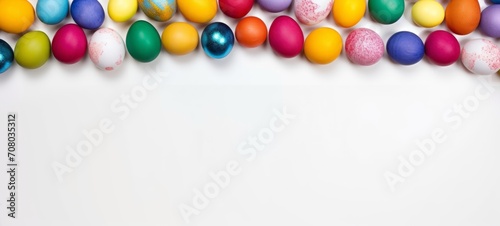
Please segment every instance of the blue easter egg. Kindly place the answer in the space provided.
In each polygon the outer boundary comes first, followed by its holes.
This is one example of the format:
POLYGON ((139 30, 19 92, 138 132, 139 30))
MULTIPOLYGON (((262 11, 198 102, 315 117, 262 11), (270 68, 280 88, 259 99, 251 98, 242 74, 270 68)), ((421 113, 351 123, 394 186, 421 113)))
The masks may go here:
POLYGON ((496 4, 500 4, 500 0, 491 0, 492 3, 496 4))
POLYGON ((11 47, 8 43, 1 39, 0 40, 0 74, 8 70, 12 64, 12 63, 14 59, 14 55, 13 51, 11 47))
POLYGON ((69 0, 39 0, 36 5, 36 13, 41 22, 46 24, 53 25, 57 24, 63 21, 67 17, 69 10, 69 0))
POLYGON ((71 5, 71 14, 75 23, 81 27, 86 29, 93 30, 97 29, 103 24, 105 17, 104 9, 100 3, 96 0, 74 0, 71 5))
POLYGON ((202 47, 204 51, 208 56, 212 58, 219 59, 226 57, 231 51, 234 45, 234 34, 229 26, 221 22, 216 22, 208 25, 204 30, 201 37, 201 41, 202 47))
POLYGON ((388 54, 392 60, 400 64, 405 65, 411 65, 416 63, 420 61, 424 57, 425 49, 424 44, 420 37, 415 34, 411 32, 406 31, 402 31, 396 33, 391 36, 387 43, 387 50, 388 54))

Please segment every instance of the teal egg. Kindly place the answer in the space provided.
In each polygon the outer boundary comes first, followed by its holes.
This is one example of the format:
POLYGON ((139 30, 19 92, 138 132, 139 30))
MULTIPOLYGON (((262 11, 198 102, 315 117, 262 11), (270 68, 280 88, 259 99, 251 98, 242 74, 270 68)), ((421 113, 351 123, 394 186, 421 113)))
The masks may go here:
POLYGON ((142 11, 150 18, 157 21, 162 22, 169 20, 175 13, 177 8, 176 4, 176 0, 138 0, 138 4, 142 11))
POLYGON ((53 25, 57 24, 63 21, 67 17, 69 10, 69 0, 39 0, 36 5, 36 13, 41 22, 46 24, 53 25))
POLYGON ((4 40, 0 39, 0 74, 8 70, 12 64, 14 59, 14 54, 12 49, 10 45, 6 42, 4 40))

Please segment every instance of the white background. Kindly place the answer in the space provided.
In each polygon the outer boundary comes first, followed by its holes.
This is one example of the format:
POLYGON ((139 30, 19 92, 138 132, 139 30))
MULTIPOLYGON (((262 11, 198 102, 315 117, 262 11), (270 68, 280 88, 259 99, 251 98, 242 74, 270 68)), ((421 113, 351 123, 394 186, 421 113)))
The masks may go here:
MULTIPOLYGON (((7 173, 0 173, 0 225, 12 226, 41 225, 57 226, 104 225, 186 225, 178 210, 181 203, 192 206, 193 189, 201 190, 212 181, 208 173, 223 170, 229 161, 240 162, 240 173, 197 215, 190 218, 192 225, 372 225, 397 226, 465 225, 491 226, 500 225, 500 116, 500 85, 493 86, 495 90, 488 98, 479 102, 457 128, 442 118, 455 106, 474 98, 475 89, 484 88, 478 77, 467 72, 460 62, 448 67, 435 66, 425 59, 414 66, 402 66, 391 62, 386 56, 375 66, 362 67, 351 64, 344 54, 333 63, 325 66, 313 65, 302 56, 291 59, 280 58, 274 54, 268 45, 254 49, 245 49, 236 44, 231 54, 223 60, 209 59, 200 48, 185 57, 172 56, 163 51, 157 60, 148 64, 137 63, 129 55, 120 69, 113 72, 98 71, 88 57, 74 65, 63 65, 52 58, 40 69, 28 70, 16 65, 0 76, 0 163, 6 167, 6 128, 8 112, 18 112, 18 201, 17 220, 6 218, 7 173), (102 143, 60 182, 51 166, 56 162, 64 163, 68 150, 86 139, 81 131, 95 129, 104 117, 112 121, 115 131, 104 136, 102 143), (416 141, 431 138, 432 130, 444 129, 446 140, 392 192, 384 176, 387 171, 397 173, 400 156, 406 158, 418 147, 416 141), (296 117, 249 163, 238 151, 238 146, 268 127, 270 122, 283 107, 296 117), (130 95, 151 73, 164 76, 156 89, 147 92, 147 97, 124 120, 110 106, 124 94, 130 95)), ((385 41, 395 32, 405 30, 416 32, 423 40, 432 29, 417 28, 411 21, 409 1, 404 17, 394 25, 380 25, 371 21, 368 15, 355 27, 368 27, 380 34, 385 41)), ((302 27, 306 36, 313 28, 324 26, 335 27, 345 39, 350 29, 338 29, 330 15, 327 21, 313 27, 302 27)), ((256 5, 249 15, 261 16, 268 26, 278 14, 265 13, 256 5)), ((107 17, 103 27, 115 28, 124 38, 130 24, 116 24, 107 17)), ((37 21, 30 30, 44 30, 51 38, 59 26, 47 26, 37 21)), ((228 19, 220 12, 214 21, 225 21, 234 29, 237 21, 228 19)), ((18 36, 0 33, 13 47, 18 36)), ((482 35, 477 31, 471 35, 458 37, 461 42, 482 35)), ((168 23, 153 23, 161 33, 168 23)), ((179 13, 170 21, 184 21, 179 13)), ((146 18, 140 11, 134 19, 146 18)), ((491 81, 499 83, 499 78, 496 74, 491 81)), ((99 1, 106 8, 108 1, 99 1)))

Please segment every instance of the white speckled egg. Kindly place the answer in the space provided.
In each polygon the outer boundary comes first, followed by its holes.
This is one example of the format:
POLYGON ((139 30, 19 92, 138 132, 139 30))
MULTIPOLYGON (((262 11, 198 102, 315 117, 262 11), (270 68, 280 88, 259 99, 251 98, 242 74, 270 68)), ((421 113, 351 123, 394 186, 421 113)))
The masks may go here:
POLYGON ((473 39, 467 42, 462 49, 461 58, 463 65, 474 74, 484 75, 488 75, 492 74, 496 72, 500 69, 500 48, 493 42, 487 39, 480 38, 478 39, 473 39))
POLYGON ((324 20, 329 14, 332 9, 333 0, 294 0, 294 11, 297 18, 301 23, 308 25, 313 25, 318 23, 324 20))
POLYGON ((89 47, 89 54, 90 58, 95 65, 100 69, 104 70, 109 71, 113 70, 119 67, 122 63, 125 56, 125 45, 123 40, 117 32, 112 29, 108 28, 101 28, 95 32, 92 36, 90 40, 89 47))

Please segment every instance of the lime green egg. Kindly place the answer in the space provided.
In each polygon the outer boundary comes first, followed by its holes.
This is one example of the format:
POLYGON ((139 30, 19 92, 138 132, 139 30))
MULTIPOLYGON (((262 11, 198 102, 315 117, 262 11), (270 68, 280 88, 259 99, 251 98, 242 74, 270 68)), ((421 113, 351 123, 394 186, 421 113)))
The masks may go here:
POLYGON ((16 44, 14 51, 14 56, 17 63, 21 66, 28 69, 35 69, 40 67, 44 65, 50 57, 51 53, 51 45, 49 37, 45 33, 41 31, 32 31, 25 34, 20 38, 16 44))

